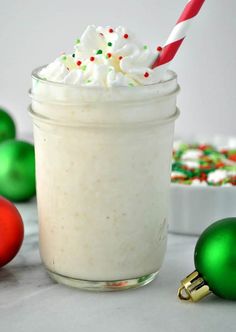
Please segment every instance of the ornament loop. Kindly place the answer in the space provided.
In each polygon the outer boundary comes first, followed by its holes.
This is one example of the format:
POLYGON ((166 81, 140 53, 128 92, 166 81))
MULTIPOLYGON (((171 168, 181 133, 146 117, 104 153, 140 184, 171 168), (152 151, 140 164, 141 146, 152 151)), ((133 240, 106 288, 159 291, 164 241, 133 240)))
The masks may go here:
POLYGON ((211 292, 208 285, 206 283, 203 278, 199 275, 198 271, 194 271, 184 279, 181 281, 181 285, 179 289, 178 290, 178 296, 180 300, 196 302, 200 300, 206 296, 211 292))
POLYGON ((186 290, 184 286, 181 286, 178 290, 178 296, 180 300, 186 301, 190 301, 191 297, 190 299, 190 295, 186 292, 186 290))

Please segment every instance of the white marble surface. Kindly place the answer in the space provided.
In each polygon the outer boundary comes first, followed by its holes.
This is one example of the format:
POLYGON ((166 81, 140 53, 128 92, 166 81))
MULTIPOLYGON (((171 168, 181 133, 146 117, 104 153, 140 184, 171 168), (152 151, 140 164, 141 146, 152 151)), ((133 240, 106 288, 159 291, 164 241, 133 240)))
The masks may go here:
POLYGON ((113 293, 93 293, 65 287, 51 281, 41 264, 38 250, 37 221, 35 201, 18 206, 24 218, 26 231, 26 235, 22 249, 15 259, 5 267, 0 270, 0 332, 55 332, 65 331, 71 332, 76 331, 117 332, 126 331, 137 332, 141 331, 154 332, 220 331, 235 332, 235 317, 236 303, 222 300, 212 295, 203 301, 196 304, 182 303, 176 298, 176 292, 180 279, 193 270, 193 250, 197 238, 193 237, 169 235, 168 249, 164 265, 157 279, 149 285, 139 289, 113 293))

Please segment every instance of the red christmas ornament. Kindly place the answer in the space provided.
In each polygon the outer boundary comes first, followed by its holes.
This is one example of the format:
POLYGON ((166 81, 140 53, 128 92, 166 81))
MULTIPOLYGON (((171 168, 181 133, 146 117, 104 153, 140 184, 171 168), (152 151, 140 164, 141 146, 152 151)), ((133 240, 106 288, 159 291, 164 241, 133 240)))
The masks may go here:
POLYGON ((20 214, 15 206, 10 202, 4 198, 0 196, 0 267, 4 266, 14 258, 18 252, 20 248, 23 241, 24 233, 24 228, 22 219, 20 214))

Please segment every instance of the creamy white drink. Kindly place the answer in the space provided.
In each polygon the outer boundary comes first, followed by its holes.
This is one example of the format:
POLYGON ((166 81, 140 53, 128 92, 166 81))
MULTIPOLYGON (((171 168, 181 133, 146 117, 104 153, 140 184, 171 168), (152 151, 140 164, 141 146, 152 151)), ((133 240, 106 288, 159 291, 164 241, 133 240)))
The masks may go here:
POLYGON ((57 281, 77 287, 93 289, 121 289, 140 286, 152 280, 160 268, 165 254, 166 246, 171 154, 174 128, 174 121, 178 114, 176 110, 176 95, 178 88, 175 73, 169 72, 164 81, 153 84, 157 78, 155 70, 148 69, 155 55, 144 45, 138 44, 124 28, 97 28, 90 26, 76 45, 74 54, 61 57, 52 64, 33 73, 32 104, 30 111, 33 117, 36 156, 37 194, 40 229, 40 249, 42 259, 51 276, 57 281))

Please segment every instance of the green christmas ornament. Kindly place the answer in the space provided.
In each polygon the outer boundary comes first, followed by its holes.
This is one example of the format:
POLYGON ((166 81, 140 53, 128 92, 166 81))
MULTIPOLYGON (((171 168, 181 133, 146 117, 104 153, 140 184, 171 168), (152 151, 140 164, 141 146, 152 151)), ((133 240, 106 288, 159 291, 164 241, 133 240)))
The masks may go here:
POLYGON ((181 300, 187 300, 196 302, 212 292, 216 295, 223 298, 231 300, 236 300, 236 218, 226 218, 218 221, 209 226, 202 234, 196 244, 194 258, 195 266, 196 270, 181 281, 181 286, 178 291, 178 295, 181 300))
POLYGON ((27 200, 34 196, 36 191, 35 178, 35 159, 34 148, 32 144, 23 141, 9 140, 0 145, 0 195, 1 195, 10 200, 18 202, 27 200))
POLYGON ((0 143, 8 139, 10 139, 15 138, 16 134, 16 129, 15 124, 13 120, 9 114, 4 109, 0 107, 0 143))

